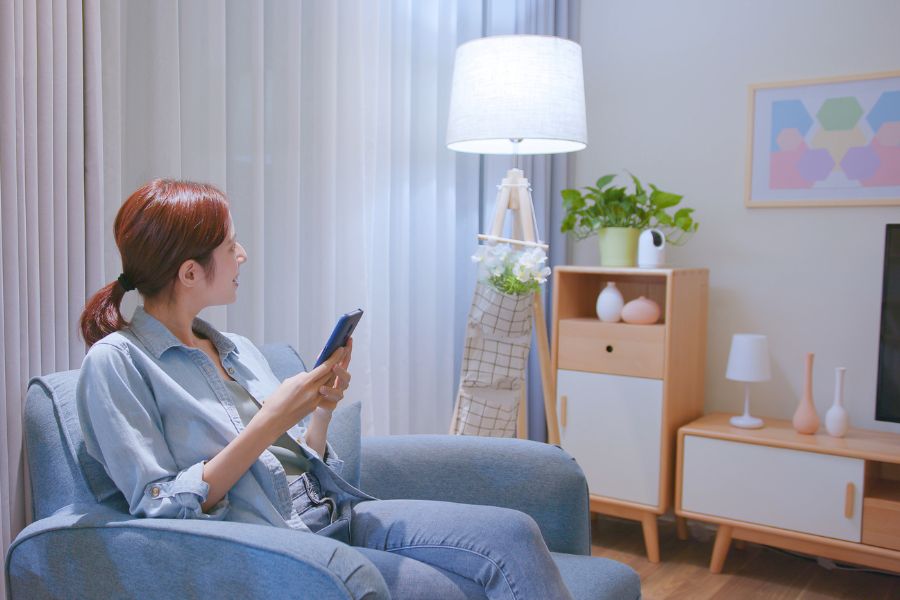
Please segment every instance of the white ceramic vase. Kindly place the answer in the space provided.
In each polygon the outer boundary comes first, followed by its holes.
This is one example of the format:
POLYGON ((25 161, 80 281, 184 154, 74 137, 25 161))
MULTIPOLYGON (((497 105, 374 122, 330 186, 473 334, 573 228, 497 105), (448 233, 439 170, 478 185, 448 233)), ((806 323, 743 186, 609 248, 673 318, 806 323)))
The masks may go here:
POLYGON ((846 368, 842 367, 835 368, 835 381, 834 402, 827 412, 825 418, 825 423, 828 434, 834 437, 843 437, 849 429, 849 416, 843 405, 843 391, 846 368))
POLYGON ((596 312, 599 319, 605 322, 620 322, 622 309, 624 305, 624 298, 614 282, 608 282, 606 286, 598 296, 596 304, 596 312))

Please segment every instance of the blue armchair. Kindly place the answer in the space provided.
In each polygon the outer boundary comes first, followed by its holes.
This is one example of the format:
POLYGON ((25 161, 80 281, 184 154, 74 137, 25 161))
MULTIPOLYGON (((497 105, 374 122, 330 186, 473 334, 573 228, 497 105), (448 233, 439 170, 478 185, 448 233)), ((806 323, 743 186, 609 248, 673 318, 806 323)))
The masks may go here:
MULTIPOLYGON (((25 430, 35 521, 19 534, 9 548, 4 569, 9 599, 80 597, 185 597, 371 599, 391 597, 381 574, 362 553, 335 540, 293 530, 231 522, 133 518, 101 466, 85 450, 74 402, 77 370, 35 378, 29 385, 25 409, 25 430)), ((615 561, 591 557, 587 490, 583 474, 573 459, 557 447, 519 440, 429 435, 360 438, 359 403, 337 410, 328 437, 345 462, 344 476, 378 498, 415 498, 498 505, 525 511, 536 520, 574 598, 633 600, 640 597, 640 581, 632 569, 615 561)), ((304 368, 302 361, 288 345, 272 345, 262 348, 277 375, 283 378, 304 368)))

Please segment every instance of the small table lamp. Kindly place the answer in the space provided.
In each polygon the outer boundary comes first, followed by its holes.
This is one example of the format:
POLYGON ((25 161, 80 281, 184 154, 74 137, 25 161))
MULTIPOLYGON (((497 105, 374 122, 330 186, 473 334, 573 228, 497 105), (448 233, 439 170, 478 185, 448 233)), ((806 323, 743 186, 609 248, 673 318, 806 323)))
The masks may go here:
POLYGON ((732 417, 729 422, 736 427, 752 429, 764 427, 762 419, 751 416, 749 410, 749 383, 766 381, 770 379, 770 363, 767 340, 767 336, 754 334, 734 334, 732 341, 726 374, 726 379, 744 382, 745 392, 743 415, 732 417))

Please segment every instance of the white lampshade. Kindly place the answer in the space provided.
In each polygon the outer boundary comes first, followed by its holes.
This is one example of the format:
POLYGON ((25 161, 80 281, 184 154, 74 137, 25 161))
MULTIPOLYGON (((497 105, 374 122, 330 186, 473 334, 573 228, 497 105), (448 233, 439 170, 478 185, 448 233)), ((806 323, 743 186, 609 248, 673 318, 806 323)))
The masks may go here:
POLYGON ((577 43, 557 37, 529 35, 507 35, 476 39, 457 47, 448 120, 447 146, 455 151, 485 154, 546 154, 575 151, 586 147, 587 139, 581 47, 577 43), (521 139, 516 147, 511 139, 521 139))
POLYGON ((770 361, 766 336, 754 334, 734 334, 732 341, 726 374, 726 379, 745 382, 755 382, 766 381, 770 379, 770 361))

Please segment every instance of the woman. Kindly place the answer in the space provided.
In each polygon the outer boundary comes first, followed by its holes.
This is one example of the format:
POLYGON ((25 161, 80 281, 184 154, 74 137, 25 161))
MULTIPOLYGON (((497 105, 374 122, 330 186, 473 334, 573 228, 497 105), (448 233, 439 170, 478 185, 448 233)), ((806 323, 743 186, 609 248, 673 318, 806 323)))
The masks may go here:
POLYGON ((246 337, 222 333, 196 316, 204 307, 235 302, 239 272, 248 255, 236 239, 225 195, 211 185, 156 179, 135 192, 121 207, 114 223, 115 239, 122 258, 123 274, 88 301, 81 319, 82 335, 91 347, 82 365, 76 398, 87 449, 104 466, 136 516, 228 520, 292 528, 334 538, 356 546, 379 569, 396 597, 424 596, 436 598, 483 593, 491 598, 569 598, 564 585, 534 520, 520 512, 503 508, 412 500, 377 501, 340 478, 342 463, 326 440, 331 415, 350 383, 351 342, 314 370, 279 381, 258 349, 246 337), (123 295, 136 288, 145 301, 127 324, 119 311, 123 295), (399 572, 422 572, 434 586, 417 592, 404 588, 399 572))

